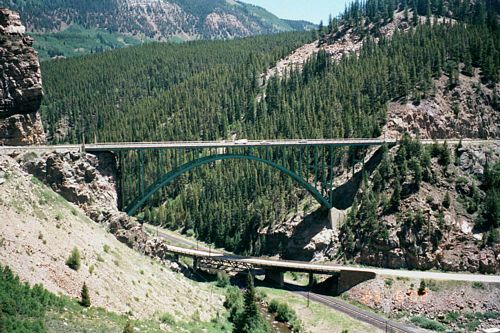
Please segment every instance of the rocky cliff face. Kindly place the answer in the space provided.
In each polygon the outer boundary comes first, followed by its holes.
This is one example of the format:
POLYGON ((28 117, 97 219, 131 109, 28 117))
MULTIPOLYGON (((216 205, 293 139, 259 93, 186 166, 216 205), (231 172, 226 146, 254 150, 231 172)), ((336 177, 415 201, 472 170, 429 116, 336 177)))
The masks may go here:
MULTIPOLYGON (((437 269, 448 271, 464 271, 496 274, 500 269, 500 244, 487 241, 488 234, 476 225, 482 214, 478 205, 486 199, 486 193, 480 188, 487 161, 493 165, 500 159, 500 145, 492 145, 487 147, 475 146, 467 146, 455 150, 456 162, 445 167, 441 166, 436 159, 432 160, 432 179, 428 182, 423 182, 416 190, 408 180, 401 183, 401 202, 396 212, 379 207, 375 211, 377 223, 387 227, 387 234, 371 235, 369 241, 363 232, 358 233, 354 229, 354 234, 362 235, 354 241, 359 251, 350 259, 360 264, 398 269, 405 268, 422 270, 437 269)), ((389 185, 379 195, 383 202, 389 202, 394 185, 389 185)), ((341 236, 345 244, 349 244, 344 232, 341 236)), ((363 224, 356 224, 357 228, 364 229, 363 224)), ((395 154, 396 147, 390 152, 395 154)), ((362 200, 363 193, 357 198, 362 200)), ((364 205, 360 209, 368 207, 364 205)))
POLYGON ((423 139, 464 138, 498 138, 500 134, 500 105, 498 101, 498 92, 500 88, 500 84, 489 86, 482 84, 479 72, 476 68, 474 75, 470 76, 461 73, 458 78, 460 83, 451 89, 448 84, 448 77, 443 75, 439 80, 434 80, 435 94, 418 103, 407 103, 393 102, 389 103, 388 114, 388 121, 384 131, 387 137, 399 137, 401 133, 408 132, 423 139))
POLYGON ((104 225, 122 242, 133 248, 142 249, 147 240, 146 236, 139 225, 132 219, 118 209, 118 193, 116 177, 116 164, 113 156, 109 154, 103 154, 98 157, 90 154, 81 154, 74 152, 53 152, 40 155, 33 153, 27 153, 16 158, 25 170, 49 186, 68 201, 77 205, 84 210, 88 217, 96 222, 104 225))
POLYGON ((18 14, 9 10, 0 8, 0 145, 22 145, 39 144, 44 142, 44 133, 40 118, 37 112, 40 106, 43 94, 40 67, 36 51, 32 47, 33 41, 30 37, 25 35, 25 29, 21 22, 18 14))

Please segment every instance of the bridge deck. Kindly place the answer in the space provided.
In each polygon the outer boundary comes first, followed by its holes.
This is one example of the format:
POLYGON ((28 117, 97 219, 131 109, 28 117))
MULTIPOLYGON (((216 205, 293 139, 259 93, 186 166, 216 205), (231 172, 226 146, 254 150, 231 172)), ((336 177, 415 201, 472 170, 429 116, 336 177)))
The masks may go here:
MULTIPOLYGON (((396 139, 331 139, 319 140, 304 139, 300 140, 265 140, 233 141, 190 141, 168 142, 132 142, 110 143, 100 143, 84 145, 64 145, 18 146, 0 146, 0 153, 7 153, 15 151, 77 151, 98 152, 128 150, 176 149, 225 148, 279 147, 283 147, 330 146, 344 147, 349 146, 380 146, 386 144, 390 146, 399 143, 396 139)), ((500 140, 483 140, 467 139, 462 141, 463 145, 483 145, 500 144, 500 140)), ((432 144, 435 142, 442 143, 446 142, 452 145, 457 145, 460 141, 459 139, 452 139, 448 140, 421 140, 422 144, 427 145, 432 144)))
MULTIPOLYGON (((56 145, 34 146, 0 146, 0 153, 6 153, 14 151, 51 151, 55 150, 68 151, 77 151, 98 152, 128 150, 180 149, 240 148, 271 147, 283 147, 296 146, 300 147, 311 146, 335 146, 339 147, 352 146, 379 146, 384 144, 391 145, 395 145, 398 141, 395 139, 363 139, 324 139, 320 140, 314 139, 288 140, 263 140, 215 141, 194 141, 172 142, 157 142, 101 143, 84 145, 56 145)), ((500 144, 500 140, 482 140, 468 139, 461 142, 465 145, 479 145, 500 144)), ((458 144, 461 140, 455 139, 448 140, 421 140, 422 144, 427 145, 436 142, 441 143, 458 144)))
POLYGON ((334 274, 341 271, 362 272, 369 272, 377 275, 423 279, 461 281, 472 282, 495 283, 500 283, 500 276, 496 275, 463 274, 461 273, 448 273, 421 271, 411 271, 361 267, 357 267, 342 265, 331 265, 282 260, 277 260, 229 255, 217 252, 209 252, 183 248, 169 245, 167 247, 168 252, 180 255, 199 258, 211 258, 218 260, 251 265, 258 268, 266 268, 281 269, 284 271, 290 271, 307 272, 319 274, 334 274))

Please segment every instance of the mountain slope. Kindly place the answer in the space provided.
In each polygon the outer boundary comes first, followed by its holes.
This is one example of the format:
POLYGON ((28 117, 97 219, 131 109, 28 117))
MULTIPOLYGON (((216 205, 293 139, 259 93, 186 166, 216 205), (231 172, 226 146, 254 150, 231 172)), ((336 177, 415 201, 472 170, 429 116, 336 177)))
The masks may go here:
MULTIPOLYGON (((197 42, 175 47, 167 45, 145 45, 95 56, 44 63, 43 71, 47 95, 42 111, 52 142, 78 142, 84 134, 87 141, 221 140, 234 137, 262 139, 281 138, 318 138, 377 137, 382 135, 390 113, 390 106, 400 102, 426 105, 423 101, 437 92, 437 96, 459 93, 459 88, 450 89, 434 83, 444 76, 462 80, 464 90, 469 84, 459 70, 470 57, 475 80, 484 87, 484 99, 479 92, 470 107, 464 107, 462 112, 492 114, 487 119, 498 119, 493 97, 498 89, 498 31, 494 25, 479 21, 474 24, 427 24, 425 20, 413 20, 413 10, 407 10, 409 19, 401 5, 394 13, 402 27, 388 40, 379 36, 378 42, 368 36, 397 21, 388 17, 366 24, 361 18, 332 33, 331 51, 320 52, 303 66, 303 70, 271 78, 261 87, 260 73, 311 39, 302 34, 288 34, 220 42, 197 42), (348 56, 353 49, 360 56, 348 56), (353 37, 364 42, 355 45, 353 37), (63 79, 70 72, 71 80, 63 79)), ((283 254, 287 241, 273 242, 264 231, 270 225, 278 225, 300 210, 311 211, 297 204, 308 195, 297 189, 295 184, 266 168, 249 163, 230 162, 197 170, 167 188, 144 212, 148 220, 175 229, 196 230, 201 238, 241 253, 262 254, 263 249, 271 248, 274 254, 283 254), (164 203, 166 196, 173 198, 164 203)), ((337 153, 335 179, 341 179, 345 169, 353 166, 353 160, 362 158, 363 152, 352 150, 337 153)), ((137 190, 134 168, 136 161, 131 158, 124 189, 126 201, 132 199, 137 190)), ((151 154, 146 157, 147 183, 155 181, 158 156, 151 154)), ((494 137, 498 131, 493 127, 488 134, 494 137)), ((353 17, 364 17, 362 13, 348 13, 353 17)), ((468 101, 465 97, 449 99, 468 101)), ((481 138, 478 130, 473 135, 481 138)), ((166 161, 175 160, 171 155, 166 161)))
POLYGON ((237 37, 291 31, 304 25, 285 21, 259 7, 239 2, 226 0, 95 0, 88 1, 76 0, 26 0, 22 1, 2 0, 0 6, 6 6, 21 13, 23 21, 31 32, 60 32, 70 25, 77 24, 87 28, 101 28, 111 32, 159 40, 167 40, 173 37, 179 37, 183 39, 193 39, 204 38, 208 39, 237 37))
POLYGON ((193 282, 170 270, 158 261, 145 256, 121 243, 103 227, 90 220, 78 207, 73 205, 31 176, 24 172, 16 161, 3 154, 0 158, 0 231, 0 265, 10 267, 22 280, 31 284, 40 283, 51 292, 60 293, 78 299, 84 281, 89 286, 92 305, 122 314, 131 314, 137 318, 150 318, 159 314, 168 313, 178 319, 186 319, 197 313, 203 321, 210 321, 222 307, 222 300, 221 296, 209 291, 208 287, 193 282), (77 271, 69 268, 65 262, 74 247, 79 249, 81 256, 81 268, 77 271), (198 295, 194 299, 191 295, 198 295))

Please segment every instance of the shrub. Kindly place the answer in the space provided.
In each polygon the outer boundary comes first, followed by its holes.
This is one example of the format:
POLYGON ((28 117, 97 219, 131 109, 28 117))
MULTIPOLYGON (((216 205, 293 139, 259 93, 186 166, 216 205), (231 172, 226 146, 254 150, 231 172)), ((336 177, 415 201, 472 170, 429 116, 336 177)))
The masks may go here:
POLYGON ((468 331, 473 332, 477 331, 477 329, 481 323, 478 319, 474 319, 472 320, 466 324, 466 327, 468 331))
POLYGON ((453 323, 457 322, 459 317, 460 317, 460 313, 455 311, 451 311, 446 313, 444 320, 445 323, 453 323))
POLYGON ((80 254, 80 253, 77 247, 75 247, 72 251, 69 257, 67 258, 66 263, 67 266, 76 271, 78 271, 81 265, 80 254))
POLYGON ((420 285, 417 292, 419 293, 417 294, 421 296, 426 294, 426 284, 424 280, 421 280, 420 285))
POLYGON ((258 290, 256 294, 256 297, 259 302, 263 301, 267 298, 267 294, 262 290, 258 290))
POLYGON ((472 287, 475 289, 484 289, 484 284, 480 282, 476 282, 478 281, 472 283, 472 287))
POLYGON ((447 328, 442 324, 436 321, 420 316, 415 316, 411 318, 411 322, 420 327, 431 330, 440 332, 444 332, 447 328))
POLYGON ((160 321, 165 324, 172 325, 176 322, 174 318, 171 314, 167 313, 165 313, 160 317, 160 321))
POLYGON ((226 288, 230 283, 229 276, 224 272, 218 272, 217 275, 217 284, 216 282, 217 287, 224 288, 226 288))
POLYGON ((293 321, 296 317, 295 311, 288 306, 288 304, 284 303, 279 303, 276 314, 276 320, 280 322, 287 322, 289 323, 293 321))
POLYGON ((450 208, 451 201, 450 196, 448 192, 446 192, 446 193, 443 200, 442 204, 446 209, 450 208))
POLYGON ((393 279, 389 278, 387 279, 385 279, 384 282, 386 287, 390 288, 393 284, 393 279))
POLYGON ((287 305, 289 304, 282 302, 280 302, 274 299, 270 303, 268 307, 268 311, 271 313, 275 313, 276 315, 276 320, 280 322, 283 322, 290 323, 296 319, 296 314, 294 310, 287 305))
POLYGON ((229 321, 234 323, 238 319, 241 314, 243 310, 243 296, 238 287, 230 287, 226 289, 225 300, 223 304, 225 308, 229 310, 229 321))
POLYGON ((131 321, 127 321, 127 322, 124 328, 123 333, 134 333, 134 329, 131 321))
POLYGON ((279 302, 275 299, 274 299, 269 303, 268 310, 271 313, 276 313, 278 309, 279 302))
POLYGON ((81 292, 81 300, 80 304, 85 307, 90 307, 91 304, 90 299, 89 291, 87 286, 86 283, 84 283, 81 292))

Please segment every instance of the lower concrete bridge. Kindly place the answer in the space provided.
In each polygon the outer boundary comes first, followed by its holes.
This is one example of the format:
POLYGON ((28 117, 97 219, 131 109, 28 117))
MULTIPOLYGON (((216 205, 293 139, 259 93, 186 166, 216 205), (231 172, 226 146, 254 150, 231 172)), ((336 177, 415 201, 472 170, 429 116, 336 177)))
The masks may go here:
POLYGON ((266 280, 280 286, 284 286, 284 272, 300 272, 309 274, 309 284, 311 288, 314 283, 314 275, 330 275, 329 279, 314 287, 324 293, 340 294, 363 282, 374 278, 378 275, 385 276, 413 278, 431 280, 442 280, 489 283, 500 283, 500 275, 488 275, 457 273, 447 273, 428 271, 413 271, 351 266, 347 265, 320 264, 305 262, 238 256, 226 253, 190 249, 168 245, 165 250, 177 256, 186 256, 194 259, 195 266, 204 266, 215 270, 236 271, 245 271, 253 269, 264 269, 266 280))

